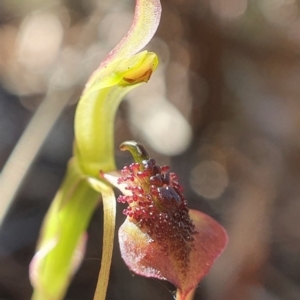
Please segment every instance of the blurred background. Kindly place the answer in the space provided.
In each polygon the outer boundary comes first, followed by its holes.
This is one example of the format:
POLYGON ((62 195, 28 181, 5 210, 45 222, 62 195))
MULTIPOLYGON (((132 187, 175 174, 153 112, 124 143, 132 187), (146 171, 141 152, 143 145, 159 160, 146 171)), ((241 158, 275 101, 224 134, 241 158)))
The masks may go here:
MULTIPOLYGON (((124 140, 135 139, 143 143, 159 164, 168 164, 179 176, 191 208, 202 210, 216 219, 228 230, 230 241, 226 250, 196 290, 194 300, 285 300, 300 299, 300 40, 300 0, 162 0, 163 14, 157 34, 146 48, 159 54, 160 65, 148 84, 143 85, 126 97, 119 110, 116 122, 116 147, 124 140)), ((41 113, 27 134, 17 158, 12 161, 10 185, 23 172, 22 165, 33 154, 36 160, 25 177, 0 231, 0 298, 8 300, 29 300, 32 293, 28 277, 28 265, 33 255, 41 222, 62 179, 72 149, 74 111, 84 85, 88 77, 129 28, 133 16, 134 0, 1 0, 0 5, 0 169, 4 166, 22 134, 39 107, 41 113), (37 156, 34 151, 43 140, 46 135, 46 140, 37 156), (58 118, 52 130, 50 125, 58 118)), ((173 300, 174 287, 166 282, 134 276, 122 261, 116 240, 107 300, 173 300)), ((68 292, 66 299, 92 300, 100 263, 102 236, 102 211, 100 206, 94 215, 89 228, 89 242, 85 259, 68 292)), ((128 154, 116 152, 119 168, 132 161, 128 154)), ((118 204, 118 226, 123 222, 122 205, 118 204)), ((2 189, 1 202, 5 196, 2 189)))

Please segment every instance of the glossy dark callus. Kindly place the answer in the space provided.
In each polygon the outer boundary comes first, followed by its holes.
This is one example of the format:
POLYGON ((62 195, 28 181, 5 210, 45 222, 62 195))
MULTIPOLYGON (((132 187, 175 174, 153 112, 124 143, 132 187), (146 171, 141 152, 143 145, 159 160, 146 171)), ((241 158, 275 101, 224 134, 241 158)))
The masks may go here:
POLYGON ((158 195, 159 199, 163 205, 170 206, 174 205, 177 207, 179 206, 181 202, 181 198, 176 192, 173 187, 169 186, 165 186, 167 187, 158 187, 158 195))

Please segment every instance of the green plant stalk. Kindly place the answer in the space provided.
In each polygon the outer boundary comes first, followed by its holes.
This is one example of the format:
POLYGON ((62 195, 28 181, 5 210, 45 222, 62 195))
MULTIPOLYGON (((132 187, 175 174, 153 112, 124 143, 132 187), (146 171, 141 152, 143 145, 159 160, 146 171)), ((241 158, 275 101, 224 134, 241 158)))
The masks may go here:
POLYGON ((91 186, 102 194, 103 211, 104 221, 103 244, 102 256, 101 261, 101 266, 98 278, 96 289, 94 296, 94 300, 105 300, 106 294, 109 278, 110 269, 112 258, 114 239, 115 228, 116 206, 116 200, 113 189, 106 183, 90 178, 90 182, 91 186))
MULTIPOLYGON (((37 255, 36 260, 31 267, 36 274, 31 274, 31 278, 35 286, 35 290, 31 300, 62 299, 65 293, 66 288, 79 262, 74 255, 74 249, 78 248, 81 238, 85 231, 91 216, 98 202, 100 195, 91 188, 86 178, 80 171, 77 165, 76 160, 72 159, 69 163, 66 175, 59 190, 56 195, 46 216, 41 234, 41 239, 37 249, 47 249, 47 245, 53 243, 53 246, 40 257, 37 255)), ((83 249, 79 252, 84 253, 83 249)))

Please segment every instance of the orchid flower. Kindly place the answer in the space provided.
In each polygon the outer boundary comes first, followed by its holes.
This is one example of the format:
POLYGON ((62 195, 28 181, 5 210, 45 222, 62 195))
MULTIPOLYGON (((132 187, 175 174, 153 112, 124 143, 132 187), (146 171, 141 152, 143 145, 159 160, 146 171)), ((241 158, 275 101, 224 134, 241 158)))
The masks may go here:
POLYGON ((119 104, 124 95, 140 84, 148 81, 158 64, 158 59, 155 53, 145 51, 138 53, 150 40, 158 27, 161 13, 160 0, 136 0, 136 5, 133 23, 128 33, 121 41, 108 55, 89 79, 76 109, 74 153, 68 165, 65 177, 47 213, 43 223, 36 252, 30 265, 30 278, 34 289, 32 300, 59 300, 63 298, 70 282, 80 263, 84 253, 86 237, 85 232, 92 214, 98 204, 102 199, 104 214, 104 238, 101 265, 97 287, 94 299, 101 300, 105 299, 111 261, 115 222, 115 199, 113 191, 109 184, 101 182, 98 177, 99 169, 108 172, 115 169, 114 152, 114 117, 119 104))
POLYGON ((161 13, 160 0, 136 0, 135 16, 129 32, 111 52, 89 79, 76 109, 75 122, 75 136, 73 156, 70 160, 64 180, 56 195, 44 220, 36 253, 30 265, 30 277, 34 290, 32 300, 62 300, 69 285, 82 260, 87 239, 86 230, 92 214, 99 202, 103 203, 104 219, 103 245, 101 264, 94 300, 105 300, 112 256, 116 211, 116 201, 112 186, 117 186, 124 194, 118 200, 129 205, 124 212, 127 218, 119 230, 119 239, 122 257, 131 270, 140 275, 168 280, 177 287, 176 300, 184 300, 190 291, 194 289, 226 246, 227 236, 222 226, 205 214, 194 210, 189 210, 176 176, 165 167, 159 167, 154 160, 149 158, 145 149, 137 142, 125 142, 121 148, 132 153, 135 163, 122 169, 120 178, 112 177, 111 172, 116 171, 114 155, 114 120, 117 108, 124 95, 141 84, 148 81, 158 65, 158 59, 155 53, 144 51, 137 53, 150 41, 158 26, 161 13))
POLYGON ((188 209, 188 204, 183 194, 183 190, 175 173, 169 171, 167 166, 158 166, 155 160, 149 157, 144 147, 133 141, 121 144, 121 150, 128 150, 132 153, 135 162, 123 168, 119 177, 108 174, 101 175, 124 194, 118 198, 119 202, 129 204, 123 212, 127 217, 119 230, 119 241, 121 254, 126 264, 133 272, 146 277, 152 277, 169 281, 177 287, 176 300, 184 300, 191 290, 195 288, 203 277, 208 272, 216 258, 222 253, 227 243, 227 234, 223 227, 207 215, 195 210, 188 209))

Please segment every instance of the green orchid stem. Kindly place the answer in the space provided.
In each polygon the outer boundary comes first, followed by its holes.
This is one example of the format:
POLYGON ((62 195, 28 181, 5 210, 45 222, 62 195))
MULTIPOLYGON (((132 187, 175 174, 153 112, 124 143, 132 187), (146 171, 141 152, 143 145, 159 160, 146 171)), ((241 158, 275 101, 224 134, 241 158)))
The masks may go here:
POLYGON ((112 258, 114 240, 116 216, 116 199, 112 187, 101 181, 90 178, 89 182, 93 188, 102 194, 103 210, 104 221, 103 244, 101 264, 101 268, 99 273, 96 290, 94 296, 94 300, 105 300, 108 283, 109 279, 110 269, 112 258))
MULTIPOLYGON (((73 249, 77 249, 77 256, 83 255, 84 249, 80 244, 92 214, 94 211, 100 196, 98 192, 94 191, 80 171, 74 159, 69 162, 67 173, 63 182, 45 218, 41 234, 42 239, 37 247, 40 249, 47 249, 47 244, 53 244, 49 251, 42 256, 40 260, 32 262, 34 271, 37 277, 35 288, 32 300, 62 299, 65 293, 70 278, 76 270, 81 258, 76 259, 76 254, 73 249)), ((35 283, 35 274, 31 274, 31 280, 35 283)), ((81 245, 84 246, 84 241, 81 245)))

